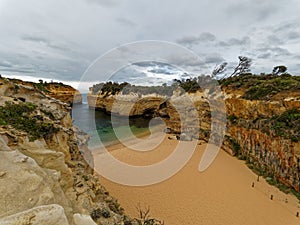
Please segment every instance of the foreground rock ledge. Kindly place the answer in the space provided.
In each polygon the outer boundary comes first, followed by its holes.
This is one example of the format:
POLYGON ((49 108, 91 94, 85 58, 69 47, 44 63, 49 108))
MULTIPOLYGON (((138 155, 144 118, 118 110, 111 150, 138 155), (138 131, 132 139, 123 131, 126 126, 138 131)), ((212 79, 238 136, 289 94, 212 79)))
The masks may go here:
POLYGON ((0 106, 2 115, 0 129, 0 225, 7 225, 51 225, 79 225, 92 224, 120 225, 128 221, 133 225, 137 224, 132 219, 125 215, 120 205, 101 184, 98 177, 94 173, 93 168, 85 160, 82 154, 89 155, 86 145, 88 136, 73 127, 69 104, 48 96, 42 91, 35 87, 3 78, 0 81, 0 106), (109 219, 101 216, 93 221, 90 216, 96 210, 109 212, 109 219), (40 129, 42 124, 44 129, 48 129, 49 133, 32 132, 36 129, 40 129), (14 113, 10 116, 2 116, 6 113, 14 113), (19 119, 16 124, 11 118, 19 119), (10 105, 12 111, 7 110, 10 105), (17 126, 21 123, 25 126, 17 126), (21 110, 20 114, 16 109, 21 110))

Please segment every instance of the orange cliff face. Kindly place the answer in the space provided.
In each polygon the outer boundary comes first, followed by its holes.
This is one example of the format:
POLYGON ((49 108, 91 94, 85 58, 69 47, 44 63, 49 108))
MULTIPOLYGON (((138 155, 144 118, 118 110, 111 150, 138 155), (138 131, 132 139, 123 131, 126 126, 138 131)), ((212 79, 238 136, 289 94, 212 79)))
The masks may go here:
POLYGON ((224 149, 241 158, 245 159, 248 163, 253 164, 255 168, 259 168, 263 174, 267 174, 271 178, 276 178, 276 179, 300 192, 300 144, 299 137, 294 137, 295 132, 293 127, 285 127, 285 123, 281 121, 281 118, 290 116, 294 117, 293 110, 300 110, 300 100, 292 99, 270 100, 248 100, 237 98, 226 99, 227 117, 227 135, 223 145, 224 149))
POLYGON ((63 102, 70 104, 78 104, 82 103, 82 96, 80 92, 72 87, 71 86, 60 83, 49 83, 46 85, 44 85, 45 87, 49 92, 47 95, 60 100, 63 102))
MULTIPOLYGON (((259 168, 261 173, 273 179, 276 179, 300 192, 300 136, 299 138, 300 93, 299 84, 294 85, 292 78, 267 77, 267 85, 273 84, 271 78, 276 82, 277 88, 281 83, 285 85, 288 83, 292 88, 284 86, 285 89, 276 92, 260 92, 261 86, 258 85, 258 91, 246 92, 254 86, 252 85, 246 86, 239 83, 239 87, 233 86, 237 83, 222 86, 226 108, 227 120, 227 128, 225 137, 222 148, 229 153, 244 159, 255 168, 259 168), (250 93, 246 99, 245 93, 250 93)), ((195 118, 198 118, 199 139, 203 139, 207 141, 210 135, 211 123, 210 106, 203 94, 203 92, 199 92, 186 94, 193 102, 196 107, 190 108, 186 101, 177 100, 180 106, 175 109, 172 105, 176 99, 174 95, 168 98, 165 96, 154 96, 124 95, 120 94, 116 95, 97 95, 89 94, 88 98, 89 106, 110 113, 122 115, 137 116, 148 116, 152 113, 153 116, 159 116, 164 119, 169 129, 174 133, 180 134, 183 125, 186 128, 195 128, 195 118), (196 115, 192 118, 186 118, 180 117, 178 110, 188 110, 196 115)), ((193 131, 190 135, 195 138, 193 131)))

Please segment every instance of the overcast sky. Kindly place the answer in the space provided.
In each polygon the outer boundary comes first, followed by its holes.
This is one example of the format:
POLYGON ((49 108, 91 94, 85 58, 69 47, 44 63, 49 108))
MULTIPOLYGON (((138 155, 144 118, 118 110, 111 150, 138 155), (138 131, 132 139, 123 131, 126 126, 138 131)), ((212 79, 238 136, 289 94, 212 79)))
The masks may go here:
MULTIPOLYGON (((252 72, 270 72, 275 65, 285 64, 290 72, 296 75, 300 75, 300 0, 224 0, 220 1, 202 0, 184 0, 180 1, 168 0, 43 0, 0 0, 0 73, 5 74, 70 81, 76 81, 80 80, 84 72, 93 61, 111 49, 130 42, 149 40, 160 40, 179 44, 197 53, 202 59, 200 63, 184 61, 190 65, 198 68, 204 65, 208 72, 217 65, 225 61, 229 62, 229 68, 237 63, 239 54, 253 58, 252 72)), ((179 55, 174 57, 181 59, 179 55)))

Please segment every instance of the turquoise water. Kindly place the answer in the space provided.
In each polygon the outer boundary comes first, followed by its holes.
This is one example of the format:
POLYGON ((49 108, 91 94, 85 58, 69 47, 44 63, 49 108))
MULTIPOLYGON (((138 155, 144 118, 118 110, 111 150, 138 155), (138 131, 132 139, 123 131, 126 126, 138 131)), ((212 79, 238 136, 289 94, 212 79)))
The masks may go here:
MULTIPOLYGON (((132 137, 132 134, 137 135, 144 133, 149 132, 149 124, 150 120, 152 125, 153 120, 151 121, 151 118, 128 118, 109 115, 103 112, 90 109, 86 101, 86 95, 83 95, 83 104, 77 104, 72 107, 72 114, 73 124, 77 126, 82 130, 87 133, 91 136, 89 143, 89 147, 94 148, 113 143, 121 142, 123 140, 132 137), (118 137, 116 135, 114 129, 118 130, 117 131, 118 137), (131 132, 128 132, 128 128, 130 128, 131 132), (113 119, 113 125, 111 124, 113 119)), ((161 121, 157 121, 158 125, 161 121)))

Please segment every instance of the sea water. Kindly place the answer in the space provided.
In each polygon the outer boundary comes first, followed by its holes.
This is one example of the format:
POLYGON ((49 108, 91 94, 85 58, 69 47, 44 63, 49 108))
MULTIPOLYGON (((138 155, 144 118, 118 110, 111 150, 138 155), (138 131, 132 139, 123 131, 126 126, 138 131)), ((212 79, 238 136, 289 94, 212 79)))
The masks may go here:
POLYGON ((111 144, 119 143, 126 139, 136 136, 144 134, 145 135, 150 132, 149 128, 149 124, 153 125, 157 125, 161 124, 161 120, 154 120, 151 118, 137 117, 131 118, 114 115, 107 114, 106 112, 98 111, 89 107, 86 98, 86 94, 83 94, 83 100, 82 104, 74 104, 72 108, 72 114, 73 124, 77 126, 82 130, 91 136, 91 137, 88 143, 90 148, 92 149, 100 147, 111 144))

